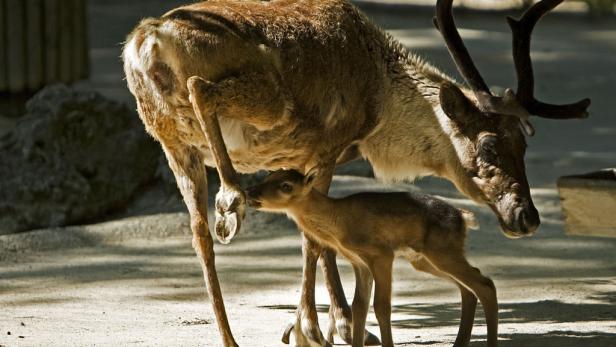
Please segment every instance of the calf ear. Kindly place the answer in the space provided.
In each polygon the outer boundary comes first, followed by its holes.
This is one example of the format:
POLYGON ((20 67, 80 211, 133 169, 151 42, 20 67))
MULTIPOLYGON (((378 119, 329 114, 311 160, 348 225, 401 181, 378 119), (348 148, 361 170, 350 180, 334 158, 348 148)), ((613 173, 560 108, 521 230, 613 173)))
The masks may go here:
POLYGON ((318 178, 319 171, 317 167, 314 167, 308 171, 304 176, 303 186, 307 187, 311 187, 315 182, 317 176, 318 178))
POLYGON ((464 124, 465 117, 471 108, 471 103, 460 89, 452 83, 446 82, 441 85, 439 97, 441 106, 446 115, 457 123, 461 123, 464 124))

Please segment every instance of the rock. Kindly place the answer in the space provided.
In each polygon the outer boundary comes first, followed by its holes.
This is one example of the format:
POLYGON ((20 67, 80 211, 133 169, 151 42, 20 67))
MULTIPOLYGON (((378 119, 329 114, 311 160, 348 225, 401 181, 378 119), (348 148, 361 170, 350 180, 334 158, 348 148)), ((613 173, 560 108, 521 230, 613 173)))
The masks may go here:
POLYGON ((43 89, 26 104, 27 114, 17 122, 14 129, 0 138, 0 235, 45 227, 53 227, 86 222, 99 219, 107 213, 123 208, 141 187, 152 181, 155 175, 160 151, 159 146, 146 134, 137 114, 123 105, 105 98, 97 93, 72 90, 62 85, 56 85, 43 89))

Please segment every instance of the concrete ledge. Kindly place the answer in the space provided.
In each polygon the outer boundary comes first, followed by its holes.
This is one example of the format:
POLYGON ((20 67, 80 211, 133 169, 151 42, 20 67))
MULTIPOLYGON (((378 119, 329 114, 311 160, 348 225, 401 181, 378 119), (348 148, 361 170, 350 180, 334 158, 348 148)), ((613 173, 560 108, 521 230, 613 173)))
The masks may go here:
POLYGON ((616 169, 607 169, 583 175, 568 176, 562 177, 557 182, 560 194, 563 211, 565 215, 565 225, 567 234, 574 235, 597 236, 616 237, 616 169))

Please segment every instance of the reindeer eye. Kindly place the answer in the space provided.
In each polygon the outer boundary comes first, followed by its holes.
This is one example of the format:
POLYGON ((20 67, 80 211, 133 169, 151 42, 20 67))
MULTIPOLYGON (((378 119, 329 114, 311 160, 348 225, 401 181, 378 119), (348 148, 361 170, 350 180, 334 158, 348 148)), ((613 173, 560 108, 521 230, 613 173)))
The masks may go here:
POLYGON ((282 182, 279 187, 282 192, 289 193, 293 190, 293 186, 290 184, 286 182, 282 182))
POLYGON ((491 144, 484 145, 481 147, 482 151, 491 156, 496 156, 497 154, 496 147, 494 144, 490 143, 491 144))
POLYGON ((486 137, 486 138, 481 139, 479 145, 479 150, 483 153, 495 155, 497 154, 496 147, 496 141, 494 138, 490 137, 486 137))
POLYGON ((496 139, 492 137, 486 137, 482 139, 481 138, 478 148, 479 155, 486 161, 494 163, 498 159, 498 155, 496 143, 496 139))

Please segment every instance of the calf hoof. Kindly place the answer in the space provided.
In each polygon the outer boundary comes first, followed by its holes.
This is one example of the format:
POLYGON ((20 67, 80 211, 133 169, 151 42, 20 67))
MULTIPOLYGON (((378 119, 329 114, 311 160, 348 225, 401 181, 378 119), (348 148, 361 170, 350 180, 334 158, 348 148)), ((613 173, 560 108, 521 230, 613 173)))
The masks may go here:
POLYGON ((282 337, 282 342, 285 344, 290 344, 290 336, 293 331, 296 346, 301 347, 332 347, 331 343, 324 339, 317 325, 316 326, 307 320, 302 323, 299 318, 298 321, 294 323, 290 323, 285 330, 282 337))
MULTIPOLYGON (((333 336, 336 331, 338 334, 346 344, 352 345, 352 321, 349 317, 353 314, 348 311, 347 315, 343 314, 336 314, 330 315, 330 319, 328 333, 328 341, 334 344, 333 336)), ((364 346, 376 346, 381 345, 381 341, 378 337, 366 330, 364 333, 364 346)))
POLYGON ((222 187, 216 196, 215 225, 215 231, 218 241, 223 244, 229 244, 233 238, 239 231, 241 227, 241 223, 245 215, 245 209, 246 201, 245 196, 242 190, 238 190, 222 187))
POLYGON ((375 335, 366 330, 365 332, 364 339, 364 345, 367 346, 377 346, 381 345, 381 342, 379 338, 375 335))

